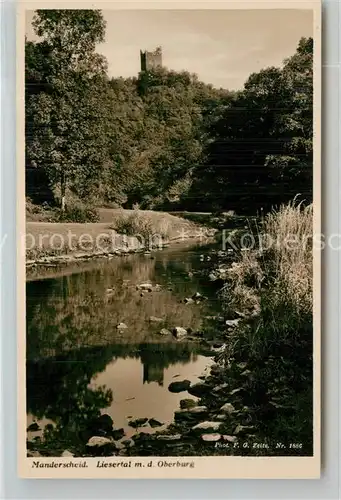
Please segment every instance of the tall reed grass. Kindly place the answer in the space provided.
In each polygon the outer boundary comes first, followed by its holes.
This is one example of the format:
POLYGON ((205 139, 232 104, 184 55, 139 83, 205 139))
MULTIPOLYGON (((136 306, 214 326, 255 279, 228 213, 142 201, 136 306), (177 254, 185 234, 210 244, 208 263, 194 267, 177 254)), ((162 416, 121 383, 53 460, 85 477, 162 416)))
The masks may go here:
POLYGON ((294 346, 302 342, 312 343, 313 274, 312 242, 313 226, 313 213, 312 206, 303 207, 294 201, 268 214, 261 222, 256 234, 252 234, 255 245, 251 248, 242 250, 240 260, 232 265, 228 273, 228 281, 221 293, 227 311, 243 311, 254 319, 230 339, 230 350, 248 350, 250 354, 261 357, 275 348, 279 351, 285 346, 294 346))

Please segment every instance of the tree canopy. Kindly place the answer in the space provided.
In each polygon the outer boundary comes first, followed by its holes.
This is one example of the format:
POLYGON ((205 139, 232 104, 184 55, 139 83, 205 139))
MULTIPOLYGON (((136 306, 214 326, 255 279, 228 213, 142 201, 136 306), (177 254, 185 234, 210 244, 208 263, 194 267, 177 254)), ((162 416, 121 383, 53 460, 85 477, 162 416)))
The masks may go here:
POLYGON ((186 71, 177 72, 162 68, 141 72, 133 78, 108 78, 106 59, 96 52, 97 44, 105 40, 105 22, 99 10, 37 10, 32 23, 39 41, 26 41, 26 168, 43 172, 56 201, 63 204, 72 198, 87 199, 89 203, 131 207, 136 203, 145 208, 230 209, 252 212, 260 207, 269 208, 275 203, 290 199, 298 193, 309 202, 311 198, 312 183, 313 39, 301 39, 295 54, 284 62, 281 68, 267 68, 250 75, 242 91, 236 92, 216 88, 200 81, 197 76, 186 71))

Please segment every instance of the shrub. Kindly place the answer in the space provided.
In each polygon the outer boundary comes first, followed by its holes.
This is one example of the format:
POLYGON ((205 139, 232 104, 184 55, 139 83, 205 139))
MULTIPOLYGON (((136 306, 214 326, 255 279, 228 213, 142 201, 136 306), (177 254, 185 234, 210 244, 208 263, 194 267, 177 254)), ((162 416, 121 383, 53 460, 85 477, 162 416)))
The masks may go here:
POLYGON ((25 203, 26 211, 26 220, 33 222, 53 222, 55 218, 55 208, 50 206, 46 201, 40 205, 33 203, 31 197, 26 197, 25 203))
POLYGON ((64 212, 59 212, 59 216, 58 218, 60 222, 71 222, 80 223, 95 222, 99 222, 99 214, 96 209, 78 204, 79 205, 67 206, 64 212))
POLYGON ((150 247, 159 245, 168 240, 170 235, 170 223, 166 216, 161 218, 159 214, 153 214, 136 209, 129 213, 126 213, 122 210, 120 214, 116 216, 112 228, 119 233, 138 238, 145 247, 150 247))

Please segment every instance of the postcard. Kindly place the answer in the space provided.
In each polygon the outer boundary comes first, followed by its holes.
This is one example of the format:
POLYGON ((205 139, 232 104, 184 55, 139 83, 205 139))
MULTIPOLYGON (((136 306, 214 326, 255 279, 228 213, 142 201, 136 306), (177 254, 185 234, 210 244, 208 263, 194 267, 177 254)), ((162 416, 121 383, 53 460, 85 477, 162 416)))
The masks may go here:
POLYGON ((18 4, 17 54, 18 136, 18 475, 28 478, 226 478, 306 479, 320 478, 320 255, 324 243, 321 233, 320 97, 321 89, 321 2, 146 2, 77 2, 39 1, 18 4))

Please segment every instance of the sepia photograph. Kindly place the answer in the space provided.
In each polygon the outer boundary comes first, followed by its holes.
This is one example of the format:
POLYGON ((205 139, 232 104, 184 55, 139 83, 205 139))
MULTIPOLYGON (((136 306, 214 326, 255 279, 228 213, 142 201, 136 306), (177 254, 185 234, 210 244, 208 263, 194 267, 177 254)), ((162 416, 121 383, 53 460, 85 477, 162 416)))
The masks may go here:
POLYGON ((24 348, 25 461, 30 459, 33 468, 46 468, 45 459, 94 460, 95 468, 131 467, 133 457, 159 457, 152 467, 192 469, 195 457, 313 457, 319 454, 315 359, 319 333, 314 285, 316 220, 319 216, 319 153, 319 105, 315 87, 319 79, 319 63, 316 59, 316 21, 314 8, 273 8, 195 9, 34 9, 24 11, 24 126, 25 270, 25 322, 19 348, 24 348))

